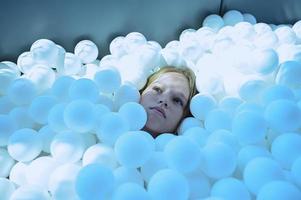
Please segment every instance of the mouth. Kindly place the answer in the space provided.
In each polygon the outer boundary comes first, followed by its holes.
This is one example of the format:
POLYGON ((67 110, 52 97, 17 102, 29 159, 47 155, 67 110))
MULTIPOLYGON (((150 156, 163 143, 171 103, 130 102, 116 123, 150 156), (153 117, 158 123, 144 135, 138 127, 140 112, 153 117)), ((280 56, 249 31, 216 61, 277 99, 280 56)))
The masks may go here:
POLYGON ((155 110, 155 112, 157 112, 163 116, 165 119, 166 117, 165 111, 161 108, 159 107, 150 107, 151 110, 155 110))

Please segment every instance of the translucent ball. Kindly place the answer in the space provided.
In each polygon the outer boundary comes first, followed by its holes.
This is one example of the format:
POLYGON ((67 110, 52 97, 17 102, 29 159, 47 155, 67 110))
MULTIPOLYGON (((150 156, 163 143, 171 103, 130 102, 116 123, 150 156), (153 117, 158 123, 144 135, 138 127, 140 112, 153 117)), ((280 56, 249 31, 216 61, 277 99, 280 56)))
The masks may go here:
POLYGON ((201 159, 201 154, 199 146, 194 142, 191 140, 187 138, 182 136, 178 136, 178 137, 173 138, 166 146, 164 150, 168 166, 172 169, 178 170, 179 172, 186 173, 190 172, 194 170, 199 166, 201 159))
POLYGON ((58 164, 52 157, 48 156, 41 156, 43 157, 38 157, 38 158, 34 160, 28 165, 26 173, 26 179, 28 184, 39 186, 45 189, 48 189, 48 185, 50 176, 54 170, 55 170, 58 165, 58 164))
POLYGON ((9 114, 10 118, 14 120, 18 128, 18 129, 23 128, 33 128, 35 124, 33 120, 30 117, 28 111, 28 107, 16 107, 10 111, 9 114))
POLYGON ((155 140, 156 150, 159 151, 163 151, 167 143, 177 135, 170 133, 163 133, 159 135, 155 138, 155 140))
POLYGON ((296 61, 287 61, 281 64, 275 80, 277 84, 284 85, 285 85, 293 89, 295 89, 300 88, 301 82, 300 78, 301 74, 301 63, 300 63, 296 61))
POLYGON ((50 109, 48 117, 48 124, 54 131, 59 132, 68 130, 64 121, 64 112, 66 105, 66 103, 61 103, 57 104, 50 109))
POLYGON ((132 32, 128 34, 127 34, 125 38, 125 42, 127 53, 133 52, 134 51, 138 49, 136 48, 146 43, 147 41, 144 35, 138 32, 132 32))
POLYGON ((150 197, 146 190, 141 186, 134 183, 126 183, 124 184, 119 186, 114 192, 112 200, 150 200, 150 197))
POLYGON ((174 170, 170 169, 164 169, 159 171, 154 175, 153 175, 148 185, 148 191, 152 199, 161 200, 167 200, 171 199, 176 200, 181 200, 188 199, 189 195, 189 187, 187 179, 181 174, 178 172, 174 170))
POLYGON ((119 36, 115 38, 111 41, 109 48, 111 54, 117 57, 121 57, 126 54, 127 54, 126 48, 125 45, 125 37, 123 36, 119 36))
POLYGON ((257 196, 257 199, 260 200, 271 200, 269 199, 278 200, 285 199, 296 200, 301 199, 301 191, 293 184, 289 182, 283 181, 271 181, 263 186, 259 192, 257 196))
POLYGON ((231 132, 227 130, 221 129, 220 129, 213 132, 208 136, 207 137, 207 141, 205 141, 209 144, 212 143, 216 143, 218 142, 226 144, 230 146, 236 151, 238 151, 240 149, 240 145, 239 145, 237 137, 231 132))
POLYGON ((65 91, 69 91, 69 89, 75 79, 69 76, 61 76, 57 78, 52 86, 51 90, 51 94, 55 96, 58 100, 66 102, 69 98, 69 94, 65 91))
POLYGON ((80 58, 82 62, 86 64, 86 63, 90 63, 97 59, 98 55, 98 49, 96 45, 92 41, 88 40, 83 40, 76 44, 74 51, 74 54, 80 58))
POLYGON ((48 116, 49 112, 53 106, 57 103, 57 99, 55 97, 51 96, 37 96, 32 102, 29 107, 29 109, 28 111, 31 118, 37 123, 42 124, 46 124, 48 120, 48 116))
POLYGON ((87 132, 93 129, 95 125, 95 121, 94 104, 87 100, 75 100, 68 104, 67 105, 64 111, 64 121, 67 127, 76 132, 87 132))
POLYGON ((7 97, 9 96, 1 96, 0 99, 0 114, 8 114, 15 106, 13 102, 11 102, 11 100, 7 97))
POLYGON ((116 182, 116 186, 118 186, 129 182, 132 183, 139 184, 137 185, 143 186, 144 184, 143 178, 137 169, 133 168, 129 168, 122 166, 119 167, 113 171, 116 182))
POLYGON ((232 128, 233 134, 237 137, 239 142, 244 145, 249 144, 257 144, 264 140, 266 133, 267 129, 267 125, 263 116, 255 112, 246 111, 238 113, 233 119, 232 128))
POLYGON ((218 15, 214 14, 210 15, 209 15, 204 19, 203 23, 203 27, 209 27, 216 31, 217 32, 220 28, 224 26, 224 22, 223 18, 218 15))
POLYGON ((134 131, 135 130, 139 130, 143 128, 146 123, 147 119, 147 114, 143 106, 135 102, 129 102, 122 105, 119 110, 118 113, 127 120, 130 127, 130 130, 134 131))
POLYGON ((183 137, 184 136, 190 139, 195 142, 201 147, 203 147, 205 145, 209 135, 209 131, 206 130, 206 129, 199 127, 193 127, 191 128, 190 128, 183 133, 183 137))
POLYGON ((246 185, 248 189, 252 194, 257 195, 261 188, 266 184, 271 181, 276 180, 284 180, 284 174, 279 164, 275 161, 270 158, 262 157, 258 157, 253 159, 246 165, 243 175, 243 178, 246 185))
POLYGON ((19 77, 19 75, 7 65, 3 63, 0 63, 0 83, 1 81, 0 90, 0 94, 5 95, 7 91, 7 89, 9 86, 13 81, 15 79, 19 77))
POLYGON ((301 40, 301 21, 300 20, 298 21, 294 24, 292 28, 295 33, 297 38, 297 42, 300 42, 301 40))
POLYGON ((301 112, 297 105, 292 101, 283 99, 279 99, 281 100, 276 100, 272 102, 266 107, 264 116, 266 120, 271 128, 281 132, 288 131, 294 131, 301 127, 301 112))
POLYGON ((107 199, 108 196, 113 192, 115 183, 115 179, 113 174, 111 170, 99 164, 94 163, 83 167, 79 172, 76 178, 75 183, 75 188, 78 195, 80 199, 107 199))
POLYGON ((99 91, 103 93, 111 93, 117 91, 121 84, 121 77, 119 72, 116 68, 112 67, 105 67, 107 68, 102 68, 97 72, 95 73, 94 80, 98 87, 99 87, 99 91))
POLYGON ((52 128, 51 129, 49 125, 45 125, 47 126, 43 126, 38 132, 41 139, 43 143, 43 145, 42 150, 47 153, 50 153, 50 145, 54 137, 57 133, 58 132, 55 132, 52 128))
POLYGON ((48 187, 52 197, 58 200, 71 199, 79 199, 78 195, 76 194, 75 187, 75 182, 77 175, 80 170, 80 166, 79 166, 75 164, 65 164, 56 168, 51 175, 49 181, 49 185, 48 187))
POLYGON ((237 179, 233 178, 223 178, 225 179, 221 179, 215 182, 213 186, 212 185, 211 194, 213 196, 220 197, 226 199, 241 199, 250 200, 251 198, 251 196, 247 188, 243 182, 237 179))
POLYGON ((275 31, 274 31, 277 36, 279 40, 279 43, 282 44, 293 44, 295 43, 297 38, 296 33, 289 27, 285 26, 277 28, 275 31))
POLYGON ((72 82, 72 83, 69 89, 69 96, 71 100, 81 99, 88 100, 92 102, 96 102, 98 100, 99 94, 98 88, 97 86, 92 80, 84 78, 82 78, 72 82))
POLYGON ((219 129, 223 129, 230 130, 232 121, 230 114, 229 115, 226 111, 219 109, 212 109, 208 114, 204 122, 204 127, 205 125, 206 130, 210 131, 214 131, 219 129))
POLYGON ((99 143, 89 147, 84 153, 82 160, 83 164, 83 166, 94 163, 99 163, 113 170, 114 169, 116 168, 118 164, 114 153, 114 149, 110 146, 105 144, 99 143))
POLYGON ((263 50, 255 50, 253 53, 254 58, 256 58, 257 59, 253 59, 252 62, 253 67, 257 73, 259 73, 263 75, 265 75, 269 74, 273 72, 277 69, 279 63, 279 59, 278 55, 276 51, 272 49, 265 49, 263 50))
POLYGON ((0 146, 6 146, 8 143, 9 138, 17 128, 17 126, 13 120, 12 119, 12 118, 7 115, 0 115, 0 146))
POLYGON ((51 198, 46 188, 43 188, 39 186, 35 185, 24 185, 15 190, 13 194, 11 195, 10 200, 30 199, 48 200, 51 200, 51 198))
POLYGON ((257 21, 255 17, 251 14, 247 13, 244 13, 243 16, 245 22, 249 22, 250 24, 255 25, 257 21))
POLYGON ((203 123, 201 122, 202 121, 193 117, 187 117, 183 119, 177 131, 179 135, 180 135, 184 134, 187 130, 193 127, 203 127, 203 123))
POLYGON ((211 110, 215 107, 217 103, 215 99, 211 95, 205 94, 197 94, 191 99, 190 106, 190 110, 193 116, 198 119, 200 120, 204 120, 207 116, 210 111, 211 110))
POLYGON ((0 187, 1 199, 4 200, 9 200, 11 196, 15 190, 16 189, 14 183, 9 180, 5 178, 1 178, 0 176, 0 187))
POLYGON ((61 163, 74 163, 80 160, 81 159, 84 152, 84 149, 85 145, 81 135, 78 134, 70 131, 66 131, 66 132, 59 133, 55 135, 51 143, 50 147, 50 151, 53 158, 57 161, 61 163))
POLYGON ((267 85, 265 81, 261 80, 249 80, 242 85, 239 90, 239 96, 244 100, 248 102, 260 103, 261 98, 262 94, 267 87, 267 85))
POLYGON ((238 169, 238 171, 239 169, 242 173, 243 171, 248 163, 248 162, 257 157, 269 157, 271 156, 269 151, 263 147, 258 146, 254 145, 247 145, 243 147, 239 151, 237 159, 238 169))
POLYGON ((8 151, 11 157, 18 161, 24 162, 33 160, 35 158, 39 155, 42 149, 42 141, 38 134, 35 130, 26 128, 22 129, 20 129, 14 132, 10 137, 8 143, 8 151))
POLYGON ((146 138, 142 133, 144 131, 131 131, 123 134, 118 138, 115 144, 115 153, 116 157, 120 164, 127 167, 131 168, 135 168, 140 167, 150 158, 155 148, 155 146, 154 141, 152 141, 146 138))
POLYGON ((0 166, 1 164, 0 173, 0 177, 8 177, 9 174, 11 169, 15 163, 14 159, 10 156, 6 149, 4 149, 0 148, 0 166))
POLYGON ((97 135, 100 140, 105 143, 110 145, 114 145, 119 136, 120 136, 124 133, 129 130, 129 125, 128 123, 120 114, 112 112, 109 112, 102 117, 100 126, 99 127, 97 130, 97 135))
POLYGON ((141 166, 141 174, 143 178, 146 182, 149 182, 151 178, 154 174, 160 170, 164 169, 168 167, 167 164, 165 156, 166 155, 162 152, 154 152, 151 157, 146 163, 141 166))
POLYGON ((35 85, 29 80, 24 78, 21 78, 14 80, 8 88, 7 94, 11 101, 17 105, 23 105, 30 104, 34 97, 35 97, 36 93, 35 85))
POLYGON ((20 54, 17 60, 17 65, 21 72, 26 73, 30 71, 34 65, 35 63, 32 52, 22 52, 24 53, 20 54))
POLYGON ((39 93, 41 93, 46 90, 50 88, 52 88, 51 87, 55 80, 55 73, 52 69, 47 67, 43 65, 38 64, 34 66, 32 70, 27 73, 26 73, 24 77, 32 81, 35 85, 38 92, 39 93))
POLYGON ((240 11, 234 10, 229 10, 231 11, 227 11, 223 16, 224 21, 225 25, 228 25, 233 26, 238 23, 244 21, 244 17, 243 17, 242 13, 238 12, 240 11))
POLYGON ((26 174, 28 165, 23 163, 24 162, 17 162, 11 169, 9 175, 10 182, 11 181, 18 186, 21 186, 27 184, 26 174))
POLYGON ((202 150, 203 150, 204 162, 201 166, 201 167, 203 171, 208 177, 216 179, 223 178, 232 175, 232 174, 236 168, 237 163, 236 158, 236 154, 234 150, 229 146, 225 144, 221 143, 210 143, 205 146, 202 150), (222 168, 220 167, 223 166, 222 168))
POLYGON ((45 65, 50 68, 52 68, 56 67, 56 60, 58 56, 59 50, 55 43, 50 40, 46 39, 39 39, 33 43, 30 49, 33 58, 36 63, 44 64, 45 65))
POLYGON ((82 67, 82 63, 80 57, 77 56, 71 53, 66 52, 64 60, 64 65, 60 68, 57 69, 58 73, 63 75, 67 75, 69 76, 78 74, 81 71, 82 67))
POLYGON ((274 85, 269 87, 264 91, 264 92, 262 96, 262 101, 264 105, 268 105, 270 103, 275 100, 281 99, 285 99, 289 100, 294 101, 295 99, 294 93, 287 86, 281 85, 274 85))
POLYGON ((295 160, 292 165, 291 170, 291 172, 296 184, 300 187, 301 185, 301 170, 300 172, 301 164, 301 156, 296 159, 295 160))
POLYGON ((128 102, 139 102, 140 98, 140 94, 138 90, 133 84, 127 83, 122 85, 121 85, 117 91, 114 96, 114 105, 117 111, 123 104, 124 104, 128 102))
POLYGON ((278 136, 273 142, 271 148, 271 152, 273 156, 281 165, 283 167, 286 169, 291 169, 291 167, 293 163, 297 158, 301 156, 301 147, 300 149, 301 141, 301 137, 299 133, 286 133, 278 136))

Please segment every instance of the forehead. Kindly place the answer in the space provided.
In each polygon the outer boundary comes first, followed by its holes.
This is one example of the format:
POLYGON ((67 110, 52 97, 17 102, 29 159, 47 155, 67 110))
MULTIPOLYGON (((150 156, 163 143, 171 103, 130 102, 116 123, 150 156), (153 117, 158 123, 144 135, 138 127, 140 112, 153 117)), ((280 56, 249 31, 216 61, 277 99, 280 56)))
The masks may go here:
POLYGON ((184 93, 188 98, 189 94, 189 84, 187 79, 186 76, 180 73, 174 72, 169 72, 161 74, 156 80, 155 78, 154 82, 150 85, 158 83, 161 85, 162 85, 167 88, 171 89, 175 91, 184 93))

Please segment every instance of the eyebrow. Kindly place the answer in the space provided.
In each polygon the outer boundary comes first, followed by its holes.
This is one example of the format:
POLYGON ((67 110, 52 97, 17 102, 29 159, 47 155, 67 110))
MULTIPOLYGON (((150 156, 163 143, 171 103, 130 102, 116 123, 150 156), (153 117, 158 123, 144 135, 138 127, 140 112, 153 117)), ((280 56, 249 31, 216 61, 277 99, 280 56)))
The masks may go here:
MULTIPOLYGON (((176 92, 178 91, 174 92, 173 93, 180 96, 185 100, 188 101, 188 97, 187 99, 184 94, 181 92, 176 92)), ((164 90, 165 86, 166 85, 156 82, 158 81, 154 81, 153 84, 157 85, 155 84, 159 84, 161 88, 162 87, 164 90)))

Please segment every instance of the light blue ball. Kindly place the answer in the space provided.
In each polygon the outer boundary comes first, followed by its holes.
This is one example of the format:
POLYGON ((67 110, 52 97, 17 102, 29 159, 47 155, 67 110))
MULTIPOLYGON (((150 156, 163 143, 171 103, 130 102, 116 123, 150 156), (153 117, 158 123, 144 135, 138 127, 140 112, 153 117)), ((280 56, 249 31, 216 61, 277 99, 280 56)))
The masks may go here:
POLYGON ((140 98, 140 94, 137 88, 132 84, 127 82, 120 86, 118 90, 114 93, 114 106, 115 110, 119 110, 120 107, 124 104, 128 102, 139 102, 140 98))
POLYGON ((285 177, 283 172, 279 164, 275 161, 270 158, 262 157, 257 157, 250 161, 246 166, 243 174, 243 178, 246 185, 248 189, 252 194, 257 195, 261 188, 266 184, 271 181, 278 180, 284 180, 285 177))
POLYGON ((265 81, 261 80, 249 80, 240 87, 239 92, 239 96, 244 100, 248 102, 259 103, 261 102, 262 95, 266 88, 267 88, 267 84, 265 81))
POLYGON ((183 119, 177 131, 179 135, 185 134, 184 133, 185 131, 193 127, 203 127, 203 123, 200 120, 193 117, 187 117, 183 119))
POLYGON ((221 179, 215 182, 211 189, 211 195, 213 196, 220 197, 224 199, 231 199, 250 200, 251 198, 251 196, 245 184, 241 181, 237 179, 230 177, 232 178, 227 178, 221 179))
POLYGON ((211 28, 217 32, 218 30, 224 26, 224 22, 223 18, 218 15, 214 14, 212 14, 208 16, 204 19, 203 23, 203 27, 207 27, 211 28))
POLYGON ((142 133, 142 131, 130 131, 121 135, 117 140, 115 144, 115 153, 116 157, 120 164, 126 167, 133 168, 141 167, 142 165, 150 159, 155 147, 154 141, 152 141, 145 137, 142 133))
POLYGON ((295 100, 295 98, 294 94, 292 90, 286 86, 282 85, 273 85, 265 90, 262 97, 262 101, 264 105, 267 105, 273 101, 280 99, 285 99, 293 101, 295 100))
POLYGON ((94 106, 94 110, 96 121, 96 128, 99 128, 100 122, 101 124, 102 117, 106 114, 110 112, 110 110, 106 105, 102 104, 97 104, 94 106))
POLYGON ((243 21, 244 19, 242 13, 236 10, 229 10, 231 11, 227 11, 223 16, 224 21, 225 25, 233 26, 238 23, 243 21))
POLYGON ((257 196, 257 200, 300 200, 301 198, 301 191, 296 186, 289 182, 283 181, 271 181, 263 186, 259 192, 257 196))
POLYGON ((64 121, 67 127, 72 130, 76 132, 87 132, 93 129, 95 125, 95 121, 94 104, 87 100, 75 100, 65 106, 64 115, 64 121))
POLYGON ((243 103, 237 107, 236 112, 236 114, 241 113, 239 112, 250 111, 255 112, 259 114, 263 114, 264 112, 264 108, 260 105, 256 103, 246 102, 243 103))
POLYGON ((94 103, 98 100, 99 95, 99 91, 97 85, 91 80, 86 78, 82 78, 72 82, 70 87, 69 90, 69 96, 71 100, 75 100, 80 99, 88 100, 94 103))
POLYGON ((209 144, 208 144, 202 149, 204 157, 204 162, 201 166, 201 168, 206 175, 211 178, 217 179, 226 177, 232 175, 236 168, 237 164, 236 158, 237 159, 235 151, 229 146, 225 144, 221 143, 211 143, 209 144))
POLYGON ((161 200, 187 200, 189 196, 189 187, 187 179, 181 174, 178 172, 174 170, 170 169, 164 169, 157 172, 157 173, 153 175, 148 185, 148 191, 152 199, 161 200))
POLYGON ((235 114, 237 107, 241 105, 243 102, 244 101, 237 97, 228 96, 224 97, 224 98, 220 100, 219 104, 219 108, 223 109, 224 110, 230 114, 232 117, 235 114))
POLYGON ((130 102, 123 104, 120 108, 118 113, 128 121, 130 128, 131 131, 139 130, 143 128, 145 126, 147 119, 147 114, 143 106, 135 102, 130 102))
POLYGON ((289 100, 281 99, 280 100, 276 100, 271 103, 266 107, 264 116, 270 127, 275 130, 281 132, 294 131, 301 127, 301 112, 295 102, 289 100))
POLYGON ((291 88, 291 89, 295 89, 300 88, 301 82, 300 78, 301 74, 301 63, 297 61, 286 61, 280 65, 279 70, 276 77, 275 81, 276 83, 281 85, 285 85, 291 88))
POLYGON ((273 142, 271 148, 271 152, 273 156, 281 165, 283 167, 286 169, 291 169, 291 167, 293 163, 297 158, 301 156, 301 135, 298 133, 286 133, 278 136, 273 142))
POLYGON ((94 76, 94 80, 97 85, 99 88, 100 92, 105 93, 112 93, 116 91, 117 91, 121 84, 121 77, 119 72, 116 68, 110 67, 108 68, 101 68, 100 71, 96 72, 94 76))
POLYGON ((234 135, 238 138, 239 143, 243 145, 250 144, 257 144, 263 141, 266 135, 267 127, 264 117, 259 114, 255 112, 245 111, 246 112, 241 112, 236 115, 233 120, 232 127, 232 131, 234 135))
POLYGON ((201 147, 205 146, 207 139, 210 134, 210 132, 203 128, 199 127, 194 127, 190 128, 183 133, 183 137, 184 136, 192 140, 198 144, 201 147))
POLYGON ((13 81, 8 88, 7 93, 8 96, 13 103, 17 105, 25 105, 30 104, 32 100, 33 100, 37 93, 34 83, 33 83, 29 80, 24 78, 20 78, 13 81))
POLYGON ((197 143, 194 142, 186 137, 182 136, 178 136, 174 138, 165 146, 165 147, 164 151, 169 168, 177 170, 183 173, 186 173, 191 172, 196 169, 199 165, 201 160, 201 153, 200 148, 197 143))
POLYGON ((79 172, 76 178, 75 182, 75 186, 76 192, 80 198, 80 199, 84 200, 99 199, 108 199, 108 196, 110 196, 114 189, 115 181, 114 175, 110 169, 103 166, 103 165, 94 163, 96 164, 90 164, 83 167, 79 172))
POLYGON ((65 103, 60 103, 58 104, 57 104, 50 109, 48 117, 48 124, 54 131, 59 132, 68 130, 66 125, 64 121, 64 111, 67 104, 65 103))
POLYGON ((53 106, 57 103, 57 99, 55 97, 51 96, 39 96, 34 99, 29 107, 29 114, 32 119, 37 123, 42 124, 47 124, 49 112, 53 106))
POLYGON ((116 182, 116 187, 118 187, 120 185, 131 182, 136 184, 142 186, 144 185, 144 181, 142 176, 138 170, 134 168, 129 168, 122 166, 121 166, 117 168, 113 171, 116 182))
POLYGON ((231 130, 231 126, 232 120, 231 116, 226 111, 219 109, 212 109, 208 114, 205 120, 204 125, 206 129, 207 130, 211 132, 220 129, 231 130))
POLYGON ((301 169, 300 171, 301 167, 301 156, 296 159, 295 160, 293 163, 291 170, 292 175, 296 184, 300 187, 301 187, 301 169))
POLYGON ((197 94, 191 99, 190 104, 190 110, 192 115, 196 118, 200 120, 204 120, 207 116, 210 111, 215 107, 216 107, 217 103, 215 99, 211 95, 207 94, 197 94))
POLYGON ((119 114, 114 112, 109 112, 105 114, 104 114, 102 118, 99 126, 97 130, 97 136, 99 139, 101 141, 109 145, 114 145, 119 136, 120 136, 129 130, 129 125, 127 121, 119 114))
POLYGON ((141 186, 134 183, 126 183, 124 184, 119 186, 115 191, 112 199, 115 200, 151 200, 149 195, 145 189, 141 186))
POLYGON ((238 154, 237 163, 238 161, 238 168, 242 173, 243 171, 248 163, 248 162, 257 157, 269 157, 271 156, 269 151, 266 148, 254 145, 246 145, 248 146, 243 146, 240 150, 238 154))
POLYGON ((33 128, 35 124, 33 120, 30 118, 28 110, 28 107, 22 106, 20 107, 16 107, 9 112, 9 114, 10 118, 14 120, 16 124, 19 129, 22 128, 33 128))
POLYGON ((155 138, 155 143, 157 152, 158 151, 163 151, 167 143, 177 135, 170 133, 163 133, 161 134, 155 138))
POLYGON ((51 88, 51 94, 57 97, 60 101, 64 101, 65 102, 69 100, 69 94, 68 92, 70 87, 75 80, 75 79, 70 76, 61 76, 56 79, 51 88))
POLYGON ((218 143, 218 142, 226 144, 230 146, 236 151, 238 151, 240 149, 240 145, 239 144, 236 136, 231 132, 227 130, 221 129, 220 129, 211 133, 208 137, 206 142, 209 144, 212 143, 218 143))

